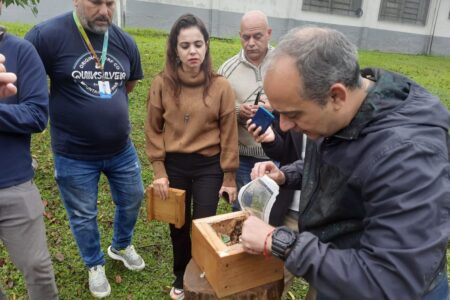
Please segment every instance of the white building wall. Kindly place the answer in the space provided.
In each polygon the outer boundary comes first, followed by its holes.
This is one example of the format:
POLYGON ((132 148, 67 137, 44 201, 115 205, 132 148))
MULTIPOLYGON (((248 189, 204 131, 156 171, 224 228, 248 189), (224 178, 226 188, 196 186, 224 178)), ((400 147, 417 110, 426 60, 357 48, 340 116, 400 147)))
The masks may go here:
MULTIPOLYGON (((273 31, 274 41, 293 27, 312 23, 317 25, 331 27, 341 31, 349 37, 360 48, 386 51, 425 54, 450 55, 450 22, 449 18, 450 0, 431 0, 427 20, 425 26, 419 25, 378 20, 381 0, 362 0, 362 17, 346 16, 305 11, 302 10, 303 0, 115 0, 124 3, 126 25, 132 27, 153 27, 168 31, 176 19, 183 13, 194 13, 204 21, 213 36, 226 37, 237 37, 239 30, 239 22, 242 14, 250 10, 259 9, 268 15, 273 31)), ((7 8, 1 18, 6 21, 11 21, 36 23, 72 8, 72 1, 66 0, 40 0, 38 16, 33 16, 29 10, 11 6, 7 8)))
POLYGON ((448 0, 439 0, 440 4, 437 10, 438 10, 438 15, 435 30, 435 36, 445 37, 450 38, 450 21, 449 17, 450 11, 450 1, 448 0))
POLYGON ((433 20, 438 12, 438 16, 435 31, 435 35, 445 37, 450 37, 450 21, 448 18, 450 7, 450 1, 446 0, 431 0, 429 10, 427 22, 425 26, 387 21, 378 21, 378 16, 381 3, 381 0, 363 0, 362 6, 363 14, 361 17, 354 17, 319 13, 306 11, 302 11, 303 0, 229 0, 225 1, 213 0, 137 0, 141 2, 155 3, 204 9, 213 9, 225 12, 230 12, 242 14, 250 10, 258 9, 266 13, 269 17, 285 19, 292 19, 304 22, 320 23, 324 24, 363 27, 385 30, 425 35, 430 35, 433 30, 433 20))
MULTIPOLYGON (((319 13, 302 10, 303 0, 252 0, 248 1, 238 0, 221 1, 217 0, 192 1, 174 0, 161 1, 141 0, 149 2, 170 3, 170 5, 197 7, 207 8, 209 3, 212 10, 240 15, 250 10, 257 9, 261 10, 268 15, 274 25, 275 39, 280 36, 279 31, 285 32, 292 27, 299 25, 310 23, 318 24, 340 29, 350 36, 353 42, 364 48, 398 52, 423 53, 450 55, 450 22, 449 18, 450 0, 431 0, 430 2, 427 20, 425 25, 420 25, 394 22, 385 20, 379 21, 378 17, 382 0, 362 0, 363 15, 358 17, 319 13), (273 19, 283 19, 287 22, 273 22, 273 19)), ((236 24, 229 25, 234 31, 226 28, 224 20, 209 20, 222 26, 212 26, 213 32, 221 36, 235 36, 238 30, 236 24)), ((215 17, 220 18, 221 14, 216 13, 215 17)), ((233 22, 237 18, 230 18, 233 22)))

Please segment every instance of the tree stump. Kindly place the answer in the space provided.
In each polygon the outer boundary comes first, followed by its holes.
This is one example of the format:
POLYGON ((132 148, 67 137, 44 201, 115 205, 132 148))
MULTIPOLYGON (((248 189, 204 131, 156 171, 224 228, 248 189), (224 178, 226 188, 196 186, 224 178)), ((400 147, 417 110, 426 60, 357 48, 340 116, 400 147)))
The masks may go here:
MULTIPOLYGON (((205 277, 201 278, 201 271, 193 259, 191 259, 186 269, 184 276, 184 288, 185 300, 213 300, 218 299, 213 289, 205 277)), ((229 300, 280 300, 284 286, 283 279, 280 280, 234 294, 220 299, 229 300)))

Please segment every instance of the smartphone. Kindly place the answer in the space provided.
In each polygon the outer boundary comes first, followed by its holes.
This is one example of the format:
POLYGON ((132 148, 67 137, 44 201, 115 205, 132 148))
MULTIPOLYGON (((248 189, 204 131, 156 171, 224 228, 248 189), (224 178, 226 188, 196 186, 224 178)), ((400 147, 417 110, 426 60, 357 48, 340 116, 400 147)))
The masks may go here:
POLYGON ((273 114, 265 108, 261 106, 260 106, 251 120, 251 123, 257 125, 255 126, 260 127, 262 128, 259 134, 263 134, 272 123, 273 122, 275 118, 273 114))
POLYGON ((230 201, 229 194, 226 192, 224 192, 223 191, 222 196, 226 202, 231 203, 230 201))

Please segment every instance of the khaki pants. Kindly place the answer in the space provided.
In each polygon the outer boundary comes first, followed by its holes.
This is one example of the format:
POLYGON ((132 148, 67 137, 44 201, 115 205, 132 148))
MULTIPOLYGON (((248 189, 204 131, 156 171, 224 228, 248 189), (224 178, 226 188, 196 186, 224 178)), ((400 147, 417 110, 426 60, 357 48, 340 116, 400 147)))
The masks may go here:
MULTIPOLYGON (((3 189, 0 189, 0 238, 7 250, 13 263, 24 275, 30 300, 40 300, 44 299, 49 300, 58 299, 57 290, 50 256, 48 251, 44 224, 43 219, 43 205, 38 191, 35 185, 30 181, 21 184, 3 189)), ((0 290, 0 299, 6 299, 6 297, 0 290)))

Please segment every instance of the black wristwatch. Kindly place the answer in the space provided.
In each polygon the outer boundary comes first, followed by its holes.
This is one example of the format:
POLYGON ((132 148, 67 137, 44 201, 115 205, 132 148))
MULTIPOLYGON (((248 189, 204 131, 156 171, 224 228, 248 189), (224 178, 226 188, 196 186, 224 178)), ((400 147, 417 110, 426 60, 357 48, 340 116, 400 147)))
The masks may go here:
POLYGON ((271 250, 273 255, 283 260, 285 260, 293 245, 295 244, 297 237, 296 233, 287 227, 283 226, 275 229, 272 235, 272 246, 271 250))

